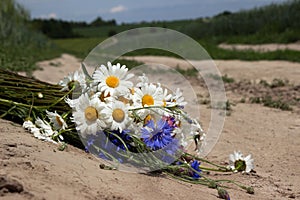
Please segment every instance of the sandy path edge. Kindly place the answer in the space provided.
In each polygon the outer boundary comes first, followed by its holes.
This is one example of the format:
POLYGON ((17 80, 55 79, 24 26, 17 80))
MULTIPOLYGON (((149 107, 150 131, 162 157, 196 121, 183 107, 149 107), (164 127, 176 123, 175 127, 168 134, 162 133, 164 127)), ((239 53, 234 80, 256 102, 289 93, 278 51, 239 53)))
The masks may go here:
POLYGON ((295 43, 285 44, 278 44, 274 43, 266 44, 249 45, 243 44, 229 44, 223 43, 218 45, 219 48, 231 50, 237 50, 241 51, 246 50, 251 50, 259 52, 265 52, 281 50, 289 50, 300 51, 300 41, 299 41, 295 43))

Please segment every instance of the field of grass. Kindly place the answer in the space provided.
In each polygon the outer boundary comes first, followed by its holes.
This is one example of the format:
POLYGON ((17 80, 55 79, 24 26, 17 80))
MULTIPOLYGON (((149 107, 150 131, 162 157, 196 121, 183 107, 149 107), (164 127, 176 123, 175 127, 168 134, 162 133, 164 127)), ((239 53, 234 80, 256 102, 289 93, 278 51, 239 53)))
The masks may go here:
POLYGON ((248 43, 252 44, 256 43, 288 43, 300 40, 300 0, 291 0, 276 4, 271 4, 267 6, 231 13, 227 11, 215 16, 215 17, 192 23, 182 27, 181 31, 189 35, 194 38, 200 39, 207 38, 213 38, 219 42, 242 43, 248 43))
POLYGON ((212 40, 218 43, 224 42, 231 43, 245 43, 250 44, 273 43, 290 43, 300 40, 300 0, 289 0, 279 4, 271 4, 267 6, 237 12, 233 13, 226 11, 210 18, 201 18, 190 20, 167 21, 155 22, 143 22, 139 23, 115 25, 98 27, 90 27, 76 28, 74 32, 85 37, 106 37, 110 36, 110 33, 117 33, 134 28, 143 27, 163 27, 179 31, 188 35, 197 40, 212 40))
MULTIPOLYGON (((300 62, 299 52, 290 50, 280 50, 272 52, 268 52, 262 53, 249 50, 245 51, 227 50, 218 48, 216 43, 212 41, 206 41, 200 40, 202 41, 198 41, 207 51, 213 59, 236 59, 253 61, 254 60, 286 60, 296 62, 300 62)), ((61 52, 69 53, 74 55, 80 58, 85 58, 92 49, 106 38, 75 38, 73 39, 58 39, 53 42, 59 47, 61 52)), ((141 50, 134 51, 126 54, 126 56, 147 55, 153 55, 175 57, 179 58, 181 57, 171 52, 155 49, 143 49, 141 50)))
POLYGON ((3 69, 7 69, 17 71, 25 71, 29 72, 36 68, 35 64, 37 61, 55 57, 60 55, 60 53, 50 40, 43 35, 32 30, 31 29, 28 23, 29 18, 29 14, 23 7, 19 5, 13 0, 1 0, 0 4, 0 67, 3 69))
POLYGON ((61 52, 68 53, 74 55, 79 58, 85 58, 92 49, 96 47, 99 43, 106 39, 107 38, 71 38, 67 39, 59 39, 53 40, 54 44, 58 47, 59 47, 61 52))
POLYGON ((145 27, 158 27, 167 28, 179 31, 183 26, 192 22, 193 20, 176 20, 174 21, 168 21, 148 22, 135 23, 127 24, 123 24, 115 26, 113 25, 109 25, 98 27, 90 27, 74 28, 74 33, 80 35, 84 37, 102 37, 100 38, 112 36, 112 33, 119 33, 128 30, 136 28, 145 27))

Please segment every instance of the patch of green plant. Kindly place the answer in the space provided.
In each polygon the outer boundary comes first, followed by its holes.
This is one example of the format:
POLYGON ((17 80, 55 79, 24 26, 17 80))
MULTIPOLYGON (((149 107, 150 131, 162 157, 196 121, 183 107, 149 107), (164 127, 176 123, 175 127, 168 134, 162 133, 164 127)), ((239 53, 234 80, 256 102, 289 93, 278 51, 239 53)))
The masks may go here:
POLYGON ((259 84, 263 85, 265 87, 270 87, 270 84, 265 80, 260 80, 259 84))
POLYGON ((289 80, 288 82, 288 80, 284 80, 275 78, 276 79, 273 79, 272 83, 270 85, 271 88, 283 87, 287 85, 288 85, 289 80))
POLYGON ((283 110, 287 111, 291 111, 292 109, 292 107, 287 103, 281 100, 275 100, 270 96, 266 96, 264 97, 251 97, 250 100, 251 103, 261 104, 261 102, 264 106, 274 108, 283 110))
POLYGON ((226 74, 223 76, 222 77, 223 82, 228 83, 232 83, 236 81, 232 78, 227 76, 227 74, 226 74))
POLYGON ((288 111, 292 110, 292 108, 287 103, 280 100, 273 100, 272 97, 268 96, 266 97, 262 100, 264 106, 271 107, 271 108, 275 108, 283 110, 287 110, 288 111))
POLYGON ((230 77, 226 74, 222 76, 216 75, 217 74, 212 74, 209 76, 215 80, 221 80, 225 83, 233 83, 235 80, 234 79, 230 77))
POLYGON ((250 103, 260 104, 262 102, 261 97, 250 97, 249 101, 250 99, 250 103))
POLYGON ((288 80, 284 80, 276 78, 275 79, 274 78, 270 84, 265 80, 260 80, 259 84, 263 85, 265 87, 274 88, 287 86, 289 83, 289 81, 288 80))
POLYGON ((229 116, 231 115, 232 111, 232 105, 233 105, 228 99, 225 104, 226 115, 229 116))
POLYGON ((199 72, 198 73, 197 69, 193 68, 183 69, 178 66, 176 66, 176 71, 183 75, 184 76, 197 76, 199 72))
POLYGON ((50 62, 49 65, 52 66, 57 67, 62 65, 62 63, 58 62, 50 62))

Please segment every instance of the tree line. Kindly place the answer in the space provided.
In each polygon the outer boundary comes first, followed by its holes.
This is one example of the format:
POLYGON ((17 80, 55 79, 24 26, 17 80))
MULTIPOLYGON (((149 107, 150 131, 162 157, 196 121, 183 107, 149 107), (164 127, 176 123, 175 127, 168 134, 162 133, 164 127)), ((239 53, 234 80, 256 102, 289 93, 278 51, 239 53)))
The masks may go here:
POLYGON ((109 26, 116 26, 117 24, 115 20, 114 19, 110 20, 104 20, 100 17, 97 17, 96 19, 89 23, 85 22, 67 21, 59 19, 35 19, 31 20, 32 27, 37 30, 41 32, 51 38, 66 38, 83 37, 83 36, 79 34, 74 32, 74 28, 94 27, 109 26))

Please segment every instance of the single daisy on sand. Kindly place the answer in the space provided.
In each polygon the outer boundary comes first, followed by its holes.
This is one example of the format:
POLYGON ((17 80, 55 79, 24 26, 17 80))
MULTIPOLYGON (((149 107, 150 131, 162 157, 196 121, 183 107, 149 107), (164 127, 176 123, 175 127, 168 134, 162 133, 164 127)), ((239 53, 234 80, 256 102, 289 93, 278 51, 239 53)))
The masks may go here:
POLYGON ((128 70, 125 65, 120 66, 119 62, 117 65, 113 65, 109 62, 108 61, 107 68, 105 65, 101 65, 94 73, 93 75, 94 83, 98 84, 98 89, 100 92, 104 92, 104 96, 106 96, 109 94, 112 96, 125 94, 129 92, 133 85, 132 81, 127 81, 135 75, 131 74, 127 74, 128 70))
POLYGON ((236 172, 244 172, 248 173, 252 171, 254 168, 254 159, 252 159, 250 153, 248 156, 244 157, 242 153, 239 150, 238 152, 234 151, 234 153, 229 155, 229 165, 230 169, 234 170, 236 172))

